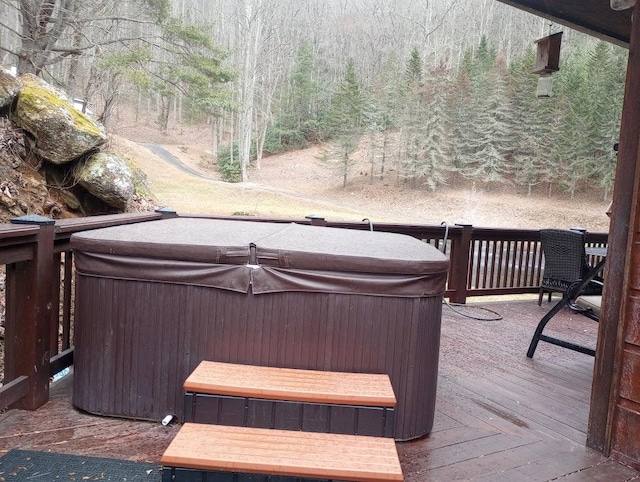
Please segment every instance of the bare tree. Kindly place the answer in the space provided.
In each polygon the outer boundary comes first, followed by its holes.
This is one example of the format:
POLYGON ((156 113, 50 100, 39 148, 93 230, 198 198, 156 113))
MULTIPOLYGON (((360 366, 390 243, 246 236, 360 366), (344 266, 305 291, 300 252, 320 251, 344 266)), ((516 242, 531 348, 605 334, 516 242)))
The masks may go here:
POLYGON ((254 101, 256 82, 256 69, 258 52, 263 30, 263 8, 269 0, 244 0, 238 3, 238 31, 241 44, 242 62, 239 86, 239 113, 238 132, 239 158, 243 182, 248 180, 247 169, 250 162, 250 155, 252 136, 252 125, 254 110, 254 101))
POLYGON ((126 7, 135 4, 135 11, 126 16, 118 12, 119 5, 105 0, 84 1, 80 0, 3 0, 4 8, 12 9, 19 15, 20 21, 18 28, 8 23, 5 16, 0 21, 0 27, 14 37, 14 42, 0 46, 1 50, 17 58, 18 73, 33 73, 39 76, 44 69, 65 59, 84 55, 94 50, 97 46, 143 39, 151 40, 148 35, 137 36, 132 37, 129 32, 114 28, 119 27, 126 23, 130 25, 144 23, 154 26, 162 16, 166 15, 166 5, 162 2, 155 2, 153 6, 144 0, 133 2, 126 2, 126 7), (110 31, 110 35, 99 38, 94 37, 89 29, 89 25, 100 26, 101 31, 110 31))

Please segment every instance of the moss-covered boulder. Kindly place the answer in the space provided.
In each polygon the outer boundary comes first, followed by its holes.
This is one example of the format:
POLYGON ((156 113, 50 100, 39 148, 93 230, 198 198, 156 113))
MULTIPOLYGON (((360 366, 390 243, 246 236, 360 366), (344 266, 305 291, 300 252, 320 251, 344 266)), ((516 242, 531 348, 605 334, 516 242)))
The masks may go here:
POLYGON ((30 134, 34 151, 43 158, 55 164, 63 164, 71 161, 103 144, 107 138, 104 127, 76 109, 65 94, 31 73, 20 77, 21 88, 13 118, 16 124, 30 134))
POLYGON ((86 162, 80 166, 76 174, 76 179, 81 186, 93 195, 103 201, 110 206, 120 209, 125 209, 130 200, 133 198, 135 191, 134 187, 133 174, 125 161, 115 154, 107 153, 96 153, 88 158, 86 162))
POLYGON ((1 67, 0 68, 0 108, 7 106, 12 103, 12 102, 18 94, 20 90, 20 83, 16 77, 12 75, 9 71, 1 67))

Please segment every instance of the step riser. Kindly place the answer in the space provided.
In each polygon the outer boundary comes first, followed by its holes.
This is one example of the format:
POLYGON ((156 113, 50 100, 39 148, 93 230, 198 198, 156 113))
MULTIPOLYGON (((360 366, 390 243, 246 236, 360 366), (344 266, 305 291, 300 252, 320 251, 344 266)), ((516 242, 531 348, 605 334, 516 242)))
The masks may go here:
POLYGON ((395 412, 393 408, 385 407, 354 406, 248 398, 186 392, 184 399, 185 422, 277 429, 385 437, 393 437, 395 412))
POLYGON ((204 471, 195 469, 171 468, 164 468, 162 475, 162 482, 343 482, 343 481, 324 479, 315 479, 277 476, 254 474, 245 474, 237 473, 204 471))

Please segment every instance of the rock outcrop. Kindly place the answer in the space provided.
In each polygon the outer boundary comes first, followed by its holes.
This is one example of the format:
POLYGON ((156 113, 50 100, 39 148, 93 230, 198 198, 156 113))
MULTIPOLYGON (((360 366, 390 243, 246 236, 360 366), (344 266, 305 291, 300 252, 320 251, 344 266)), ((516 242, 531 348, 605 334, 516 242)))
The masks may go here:
POLYGON ((79 184, 92 194, 113 207, 124 209, 132 198, 135 192, 132 173, 125 161, 115 154, 101 152, 93 155, 84 162, 76 175, 79 184))
POLYGON ((15 98, 18 94, 20 90, 20 84, 18 80, 7 70, 3 68, 0 68, 0 108, 8 106, 15 98))
POLYGON ((11 117, 16 124, 28 133, 33 145, 33 150, 44 159, 55 164, 63 164, 71 161, 105 143, 107 139, 104 127, 76 109, 70 99, 62 92, 32 74, 26 74, 20 78, 21 88, 17 99, 17 103, 11 117))
POLYGON ((131 210, 153 209, 153 204, 137 193, 138 187, 147 192, 147 186, 139 186, 142 179, 123 159, 106 148, 107 135, 103 126, 92 118, 76 109, 66 94, 38 77, 28 74, 17 78, 0 66, 0 222, 26 214, 40 214, 55 218, 67 215, 111 214, 131 210))

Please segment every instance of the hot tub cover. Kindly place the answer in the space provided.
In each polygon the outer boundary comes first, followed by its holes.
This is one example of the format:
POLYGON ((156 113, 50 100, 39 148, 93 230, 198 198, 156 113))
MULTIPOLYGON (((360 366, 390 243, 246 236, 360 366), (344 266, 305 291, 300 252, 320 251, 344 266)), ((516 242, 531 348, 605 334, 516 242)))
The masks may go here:
POLYGON ((209 286, 246 293, 251 289, 254 294, 290 291, 325 292, 415 297, 441 295, 445 288, 449 259, 435 248, 410 236, 392 233, 289 224, 185 218, 176 218, 100 229, 74 234, 70 239, 76 255, 76 270, 85 275, 209 286))

